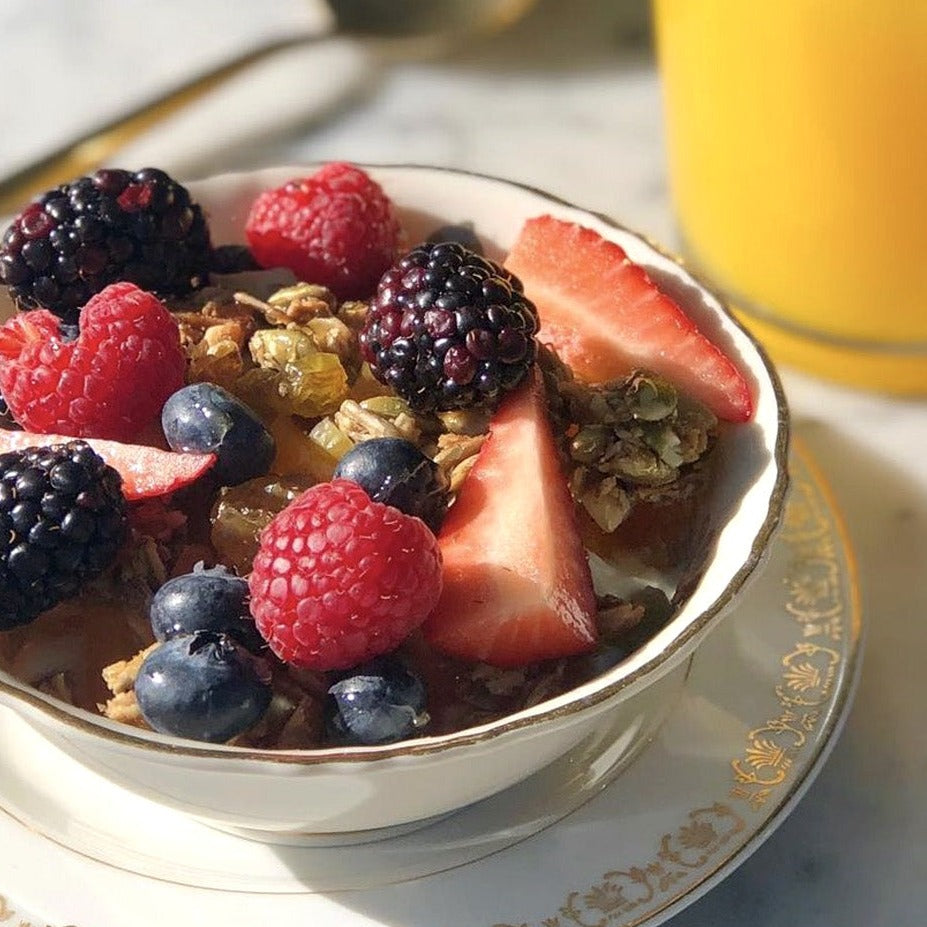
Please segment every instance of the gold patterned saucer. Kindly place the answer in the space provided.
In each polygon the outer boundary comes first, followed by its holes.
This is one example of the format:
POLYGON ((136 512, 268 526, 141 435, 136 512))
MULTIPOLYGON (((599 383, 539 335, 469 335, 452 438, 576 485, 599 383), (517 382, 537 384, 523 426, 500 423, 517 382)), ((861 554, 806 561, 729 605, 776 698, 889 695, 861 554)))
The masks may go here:
POLYGON ((860 661, 860 615, 854 562, 835 506, 809 455, 798 442, 791 461, 792 491, 784 523, 766 563, 735 611, 697 652, 677 703, 646 751, 629 767, 611 776, 607 740, 486 803, 474 806, 410 836, 342 850, 266 846, 210 830, 116 787, 92 782, 76 793, 54 790, 56 763, 73 762, 30 733, 3 722, 0 803, 13 813, 0 815, 0 923, 25 927, 123 927, 126 898, 132 898, 133 927, 153 927, 169 919, 174 927, 242 927, 310 921, 318 927, 434 927, 635 927, 660 923, 686 906, 737 866, 785 818, 823 763, 849 707, 860 661), (319 891, 323 858, 329 878, 353 866, 372 887, 350 891, 319 891), (46 773, 36 779, 16 772, 34 768, 40 758, 46 773), (202 876, 229 880, 204 889, 202 876))

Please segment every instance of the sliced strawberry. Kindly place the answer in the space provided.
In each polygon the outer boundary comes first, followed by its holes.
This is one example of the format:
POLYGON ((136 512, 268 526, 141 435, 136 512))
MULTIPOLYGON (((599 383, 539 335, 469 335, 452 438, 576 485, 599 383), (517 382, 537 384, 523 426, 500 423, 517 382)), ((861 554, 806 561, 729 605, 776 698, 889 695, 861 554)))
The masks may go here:
POLYGON ((720 418, 738 422, 750 420, 754 404, 746 381, 732 361, 700 332, 694 323, 672 299, 659 291, 642 267, 631 262, 621 247, 583 226, 558 220, 548 215, 527 220, 504 265, 522 281, 527 295, 537 306, 541 321, 540 340, 551 345, 580 378, 589 382, 604 382, 624 375, 634 368, 646 368, 666 377, 689 395, 701 401, 720 418))
POLYGON ((6 430, 0 429, 0 453, 32 447, 59 444, 75 440, 85 441, 111 466, 119 472, 123 480, 123 491, 128 501, 165 495, 189 485, 210 469, 215 462, 215 454, 174 453, 152 447, 126 444, 110 440, 6 430))
POLYGON ((537 374, 505 399, 492 421, 490 433, 438 536, 444 566, 442 596, 424 628, 425 638, 440 651, 470 661, 482 661, 501 666, 516 666, 586 651, 594 645, 596 604, 587 558, 576 524, 573 502, 559 464, 557 451, 547 418, 543 386, 537 374))

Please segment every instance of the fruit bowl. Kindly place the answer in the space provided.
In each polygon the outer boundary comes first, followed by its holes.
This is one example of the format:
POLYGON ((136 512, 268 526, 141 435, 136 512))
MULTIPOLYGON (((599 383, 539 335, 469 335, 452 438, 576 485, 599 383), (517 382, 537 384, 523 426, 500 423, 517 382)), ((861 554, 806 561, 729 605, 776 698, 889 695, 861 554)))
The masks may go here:
MULTIPOLYGON (((71 706, 18 681, 7 670, 0 647, 0 699, 66 752, 121 785, 183 811, 209 824, 269 842, 299 842, 323 837, 344 841, 386 835, 458 809, 509 787, 587 742, 605 727, 616 732, 612 762, 628 761, 645 742, 678 694, 689 657, 720 621, 762 563, 783 508, 787 485, 788 414, 779 381, 765 354, 712 293, 667 253, 619 225, 530 188, 493 178, 431 167, 368 167, 396 205, 411 243, 422 240, 438 226, 471 221, 492 259, 502 260, 526 219, 543 214, 584 225, 620 245, 744 372, 756 409, 750 422, 720 429, 712 484, 701 520, 706 527, 698 556, 672 574, 674 617, 627 658, 591 681, 497 720, 451 733, 384 745, 301 750, 272 750, 199 743, 126 726, 71 706)), ((302 165, 218 176, 189 186, 209 217, 215 243, 242 243, 244 221, 253 200, 261 192, 307 172, 302 165)))

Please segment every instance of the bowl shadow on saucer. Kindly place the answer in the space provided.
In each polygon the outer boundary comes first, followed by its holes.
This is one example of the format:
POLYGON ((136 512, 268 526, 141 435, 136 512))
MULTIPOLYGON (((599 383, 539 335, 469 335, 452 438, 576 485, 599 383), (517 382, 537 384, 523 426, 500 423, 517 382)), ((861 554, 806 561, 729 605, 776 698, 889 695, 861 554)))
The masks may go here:
MULTIPOLYGON (((307 892, 349 901, 370 904, 369 911, 377 911, 380 899, 397 891, 417 891, 418 884, 463 870, 532 839, 594 801, 638 759, 658 737, 668 716, 685 696, 685 687, 692 665, 691 658, 665 677, 667 696, 655 716, 640 717, 629 726, 626 721, 606 722, 569 752, 519 783, 462 809, 392 830, 385 835, 380 831, 338 835, 330 845, 323 835, 310 852, 340 856, 331 867, 323 856, 307 857, 305 848, 283 842, 265 846, 307 892)), ((412 908, 401 904, 391 913, 401 918, 381 920, 378 914, 374 923, 418 924, 412 908)), ((425 914, 420 927, 433 927, 442 920, 428 920, 425 914)))

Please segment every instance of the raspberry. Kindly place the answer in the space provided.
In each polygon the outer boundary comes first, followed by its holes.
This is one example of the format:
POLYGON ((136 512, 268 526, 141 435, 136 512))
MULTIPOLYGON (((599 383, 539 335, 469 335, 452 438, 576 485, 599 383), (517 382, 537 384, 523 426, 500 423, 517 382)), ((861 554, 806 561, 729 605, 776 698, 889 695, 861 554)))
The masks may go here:
POLYGON ((77 321, 80 307, 109 284, 127 280, 156 293, 183 295, 206 281, 212 248, 205 216, 186 189, 161 170, 150 168, 135 172, 107 168, 42 194, 12 221, 0 244, 0 280, 9 286, 11 296, 21 310, 46 308, 68 322, 77 321))
POLYGON ((382 190, 364 171, 346 163, 331 163, 308 178, 294 180, 279 188, 262 193, 253 203, 246 225, 246 234, 255 259, 264 267, 288 267, 303 281, 328 286, 341 300, 367 298, 396 255, 400 236, 400 227, 391 203, 382 190))
POLYGON ((537 311, 533 303, 524 296, 521 282, 501 266, 455 242, 419 245, 383 274, 360 335, 360 345, 375 377, 392 388, 417 411, 425 412, 495 405, 502 396, 522 383, 536 356, 537 311))
POLYGON ((186 364, 175 319, 156 297, 127 282, 111 285, 91 299, 83 309, 77 339, 69 341, 62 332, 58 318, 44 309, 17 315, 0 328, 0 389, 15 420, 29 431, 132 441, 159 414, 166 399, 183 385, 186 364))
POLYGON ((275 517, 262 532, 260 546, 249 580, 252 613, 259 631, 279 658, 295 666, 324 671, 348 668, 393 650, 430 614, 441 592, 441 560, 435 537, 423 522, 390 506, 372 501, 357 484, 338 479, 311 487, 275 517))

